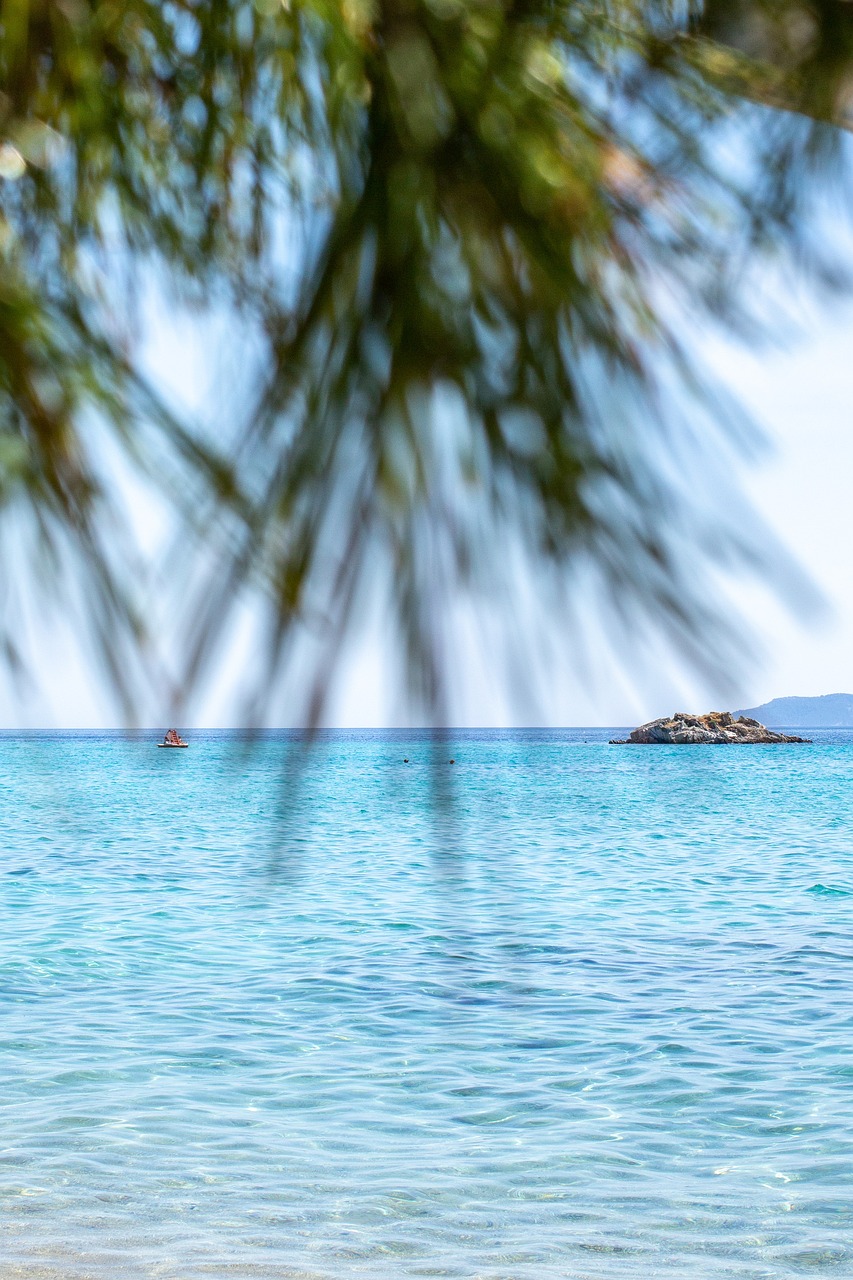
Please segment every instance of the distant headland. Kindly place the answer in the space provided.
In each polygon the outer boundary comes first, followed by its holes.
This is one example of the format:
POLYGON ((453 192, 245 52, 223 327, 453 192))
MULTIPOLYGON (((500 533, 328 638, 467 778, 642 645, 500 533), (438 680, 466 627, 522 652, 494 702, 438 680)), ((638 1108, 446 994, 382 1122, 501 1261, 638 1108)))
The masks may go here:
POLYGON ((633 730, 627 739, 611 740, 611 745, 734 745, 807 743, 811 740, 772 731, 756 719, 744 716, 737 718, 728 712, 714 712, 704 715, 676 713, 670 718, 664 717, 647 723, 633 730))
POLYGON ((776 727, 829 728, 853 728, 853 693, 836 693, 813 697, 788 697, 776 698, 764 704, 735 712, 734 716, 745 716, 757 719, 767 725, 776 727))

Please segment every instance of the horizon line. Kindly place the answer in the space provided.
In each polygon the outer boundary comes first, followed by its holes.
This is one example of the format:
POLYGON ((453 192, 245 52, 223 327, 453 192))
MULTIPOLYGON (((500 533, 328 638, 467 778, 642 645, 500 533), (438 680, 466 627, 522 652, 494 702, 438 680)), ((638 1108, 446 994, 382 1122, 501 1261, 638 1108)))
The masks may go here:
MULTIPOLYGON (((216 732, 253 734, 282 733, 320 734, 325 733, 417 733, 428 732, 436 734, 491 732, 509 733, 620 730, 629 728, 636 723, 627 721, 595 724, 529 725, 456 725, 450 726, 420 725, 400 726, 352 725, 340 726, 327 725, 311 728, 304 726, 193 725, 178 722, 183 732, 200 733, 216 732)), ((43 726, 0 726, 0 736, 11 736, 17 734, 48 734, 101 733, 133 735, 151 734, 155 737, 163 733, 162 726, 85 726, 43 726)), ((823 729, 853 729, 853 724, 780 725, 775 727, 823 729)))

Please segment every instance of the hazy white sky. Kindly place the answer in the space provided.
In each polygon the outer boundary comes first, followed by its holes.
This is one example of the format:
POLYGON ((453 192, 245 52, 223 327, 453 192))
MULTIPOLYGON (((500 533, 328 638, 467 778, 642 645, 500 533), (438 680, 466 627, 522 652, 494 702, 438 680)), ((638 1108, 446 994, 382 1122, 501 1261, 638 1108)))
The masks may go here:
MULTIPOLYGON (((587 669, 579 670, 575 651, 554 634, 546 657, 539 659, 539 699, 512 705, 489 652, 464 656, 456 673, 459 695, 453 720, 459 724, 628 724, 675 710, 758 704, 775 696, 853 691, 853 573, 849 562, 853 543, 853 307, 812 309, 802 316, 802 332, 783 349, 753 353, 708 341, 701 346, 713 366, 766 430, 770 448, 758 464, 740 473, 741 486, 822 594, 826 607, 783 610, 763 591, 742 587, 735 595, 761 643, 762 657, 745 668, 738 692, 711 689, 673 669, 672 659, 662 652, 642 669, 594 652, 587 669)), ((36 688, 29 695, 8 691, 6 723, 31 727, 98 727, 121 721, 97 677, 80 657, 72 637, 55 617, 36 642, 32 654, 36 688)), ((342 670, 329 722, 353 727, 405 722, 405 713, 389 689, 389 655, 378 630, 367 637, 342 670)), ((239 723, 239 689, 254 656, 246 639, 234 642, 217 681, 191 712, 194 724, 221 725, 239 723)), ((181 392, 201 398, 205 391, 204 340, 162 327, 151 358, 181 392)), ((162 527, 162 512, 142 499, 136 514, 147 539, 155 545, 162 527)), ((143 723, 158 724, 168 711, 150 701, 140 709, 143 723)), ((288 724, 286 702, 274 719, 288 724)))
POLYGON ((825 610, 796 611, 794 616, 770 609, 765 615, 766 602, 757 599, 750 610, 757 628, 764 633, 766 660, 754 671, 745 691, 750 705, 784 695, 810 695, 853 690, 853 499, 853 309, 848 305, 805 317, 809 335, 791 343, 787 350, 751 355, 738 350, 715 354, 715 363, 759 422, 764 423, 771 446, 769 456, 746 476, 747 493, 820 590, 826 602, 825 610))

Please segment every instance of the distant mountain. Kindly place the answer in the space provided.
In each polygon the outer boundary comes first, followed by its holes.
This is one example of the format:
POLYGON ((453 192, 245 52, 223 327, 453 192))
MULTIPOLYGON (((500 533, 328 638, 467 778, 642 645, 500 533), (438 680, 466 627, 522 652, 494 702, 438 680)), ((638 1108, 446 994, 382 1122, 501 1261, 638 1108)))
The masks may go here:
POLYGON ((758 720, 768 727, 805 727, 814 728, 853 727, 853 694, 838 693, 814 697, 789 697, 777 698, 759 706, 735 712, 735 716, 744 715, 758 720))

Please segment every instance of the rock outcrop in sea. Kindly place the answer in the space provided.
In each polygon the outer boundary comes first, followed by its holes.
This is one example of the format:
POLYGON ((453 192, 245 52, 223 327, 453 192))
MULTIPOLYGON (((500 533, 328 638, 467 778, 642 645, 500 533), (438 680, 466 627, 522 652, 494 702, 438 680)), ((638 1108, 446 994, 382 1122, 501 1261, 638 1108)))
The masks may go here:
POLYGON ((712 712, 705 715, 695 715, 676 713, 670 718, 661 718, 647 723, 633 730, 626 740, 610 740, 613 745, 645 745, 650 744, 689 745, 732 745, 810 743, 809 739, 786 735, 769 729, 756 720, 742 715, 737 720, 730 712, 712 712))

